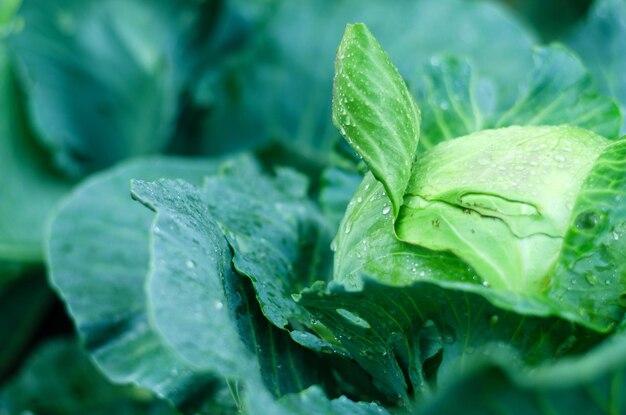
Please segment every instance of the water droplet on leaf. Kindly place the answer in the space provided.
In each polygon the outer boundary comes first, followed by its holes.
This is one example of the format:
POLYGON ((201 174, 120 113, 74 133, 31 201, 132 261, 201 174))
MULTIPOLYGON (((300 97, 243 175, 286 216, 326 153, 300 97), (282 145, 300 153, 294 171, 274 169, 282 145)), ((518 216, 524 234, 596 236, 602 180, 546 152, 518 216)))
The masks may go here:
POLYGON ((339 315, 346 319, 349 322, 354 325, 369 329, 371 326, 367 321, 356 314, 347 310, 339 307, 336 311, 339 315))
POLYGON ((594 211, 587 211, 582 213, 577 216, 575 222, 576 228, 581 229, 593 229, 599 224, 601 219, 599 215, 594 211))

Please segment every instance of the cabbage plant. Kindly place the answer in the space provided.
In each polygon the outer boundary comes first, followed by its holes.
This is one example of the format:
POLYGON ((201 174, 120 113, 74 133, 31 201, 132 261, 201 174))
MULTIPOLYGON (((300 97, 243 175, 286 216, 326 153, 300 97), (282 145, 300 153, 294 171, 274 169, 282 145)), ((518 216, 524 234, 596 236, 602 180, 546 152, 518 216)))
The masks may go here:
MULTIPOLYGON (((624 306, 624 275, 622 262, 624 223, 622 195, 625 140, 612 140, 579 125, 596 117, 603 107, 598 107, 575 119, 577 125, 542 123, 541 117, 559 104, 560 96, 536 112, 533 118, 517 125, 514 114, 532 103, 522 102, 496 121, 472 132, 440 141, 426 148, 420 148, 421 113, 406 84, 385 53, 365 26, 359 24, 349 26, 338 51, 334 89, 333 120, 355 152, 362 157, 370 171, 353 197, 336 239, 335 280, 354 290, 362 287, 363 275, 394 285, 408 285, 416 281, 429 281, 475 291, 509 309, 540 315, 557 315, 600 331, 607 331, 622 318, 624 306), (457 274, 449 272, 446 262, 463 263, 467 269, 457 274)), ((443 102, 438 110, 456 111, 462 122, 470 123, 455 85, 451 81, 451 103, 443 102)), ((477 102, 469 100, 469 109, 475 109, 477 102)))
POLYGON ((565 47, 554 45, 534 50, 535 66, 515 103, 495 100, 489 88, 489 76, 467 61, 450 56, 435 57, 421 70, 425 80, 408 85, 364 24, 348 25, 337 52, 332 106, 334 123, 368 168, 364 174, 333 167, 323 177, 319 199, 313 201, 306 176, 289 168, 268 169, 251 155, 216 160, 157 157, 129 162, 85 180, 58 208, 50 227, 46 254, 52 284, 67 305, 85 347, 101 371, 114 383, 129 383, 148 390, 183 413, 315 414, 458 413, 456 395, 477 400, 473 408, 512 408, 512 413, 592 411, 611 412, 624 388, 623 319, 626 307, 625 252, 626 141, 618 139, 622 119, 615 101, 597 93, 583 65, 565 47), (332 220, 342 214, 338 231, 332 220))

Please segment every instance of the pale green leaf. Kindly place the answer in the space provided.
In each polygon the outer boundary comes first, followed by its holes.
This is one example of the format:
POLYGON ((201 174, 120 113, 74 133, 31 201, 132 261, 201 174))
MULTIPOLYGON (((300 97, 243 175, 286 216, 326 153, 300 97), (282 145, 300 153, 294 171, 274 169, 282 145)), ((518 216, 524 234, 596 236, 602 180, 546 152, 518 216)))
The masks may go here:
POLYGON ((476 275, 465 263, 449 253, 433 251, 398 240, 393 229, 390 201, 380 183, 369 172, 350 202, 334 242, 335 255, 333 279, 351 288, 359 288, 363 282, 359 279, 362 274, 377 278, 382 282, 392 285, 403 285, 408 280, 415 280, 423 278, 470 282, 480 282, 476 275))
POLYGON ((349 144, 364 160, 376 178, 382 182, 391 200, 394 217, 398 214, 409 178, 418 143, 420 130, 420 115, 419 110, 404 81, 386 53, 364 24, 348 25, 337 51, 335 66, 335 78, 333 88, 333 121, 349 144))
POLYGON ((601 137, 582 129, 564 126, 513 127, 482 131, 441 143, 426 153, 416 162, 396 225, 396 233, 401 240, 433 250, 451 251, 473 267, 486 282, 494 288, 520 292, 541 292, 549 285, 551 273, 558 257, 563 238, 568 228, 576 195, 598 156, 609 142, 601 137))

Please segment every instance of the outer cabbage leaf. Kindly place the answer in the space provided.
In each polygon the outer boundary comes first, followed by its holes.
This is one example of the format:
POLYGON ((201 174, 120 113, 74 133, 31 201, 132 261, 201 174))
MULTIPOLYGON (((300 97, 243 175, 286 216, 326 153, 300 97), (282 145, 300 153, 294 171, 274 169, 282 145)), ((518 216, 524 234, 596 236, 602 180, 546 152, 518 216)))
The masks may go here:
POLYGON ((414 88, 419 108, 423 113, 420 138, 418 147, 421 151, 430 149, 439 142, 466 135, 483 129, 486 117, 495 110, 493 106, 495 97, 485 81, 479 82, 474 66, 468 61, 449 56, 441 58, 435 56, 429 64, 423 66, 424 80, 414 88))
MULTIPOLYGON (((243 405, 242 399, 271 399, 300 391, 312 384, 323 385, 334 397, 341 393, 329 365, 320 354, 302 348, 284 331, 273 326, 260 311, 285 302, 297 289, 274 293, 270 285, 271 279, 288 283, 277 273, 265 274, 263 261, 294 276, 305 270, 319 237, 327 234, 324 228, 311 234, 313 223, 325 223, 306 201, 302 178, 287 170, 279 170, 274 181, 262 177, 259 170, 247 159, 238 159, 226 164, 222 174, 207 180, 205 188, 198 189, 179 181, 135 184, 136 196, 160 213, 150 233, 150 212, 132 203, 123 190, 131 176, 153 178, 164 174, 198 180, 202 174, 215 172, 215 163, 166 159, 149 159, 126 165, 88 181, 64 204, 52 226, 50 252, 52 279, 67 302, 90 351, 107 375, 115 381, 137 383, 171 400, 184 411, 210 411, 224 390, 214 377, 227 377, 237 406, 243 405), (217 209, 218 202, 237 201, 247 196, 246 187, 232 187, 238 180, 247 182, 259 195, 257 206, 262 211, 250 222, 236 223, 238 208, 233 203, 217 209), (265 245, 266 253, 261 256, 237 260, 237 255, 250 256, 244 243, 261 241, 261 232, 272 242, 265 245), (147 302, 142 289, 148 270, 150 239, 154 243, 147 302), (208 251, 192 247, 208 247, 220 240, 231 245, 208 251), (231 261, 230 248, 236 256, 232 259, 235 269, 247 270, 244 277, 225 266, 231 261), (286 214, 280 222, 276 220, 276 211, 286 214), (190 275, 205 270, 197 281, 190 275), (80 258, 92 257, 88 267, 80 258), (268 299, 259 305, 255 296, 268 299), (86 236, 100 234, 97 240, 86 236), (204 228, 199 223, 212 223, 204 228)), ((290 318, 300 334, 300 342, 307 345, 306 323, 290 318)), ((311 277, 328 262, 312 260, 311 277)), ((361 376, 363 370, 357 369, 341 376, 361 376)), ((332 350, 325 340, 314 345, 332 350)), ((324 396, 318 393, 315 398, 318 402, 324 396)), ((334 373, 342 373, 340 364, 334 373)), ((309 284, 304 278, 298 285, 309 284)))
POLYGON ((591 2, 587 0, 553 0, 549 2, 545 2, 541 0, 529 0, 521 2, 511 2, 500 0, 500 2, 505 4, 513 9, 541 36, 542 40, 548 40, 557 39, 565 34, 569 33, 579 20, 584 16, 588 9, 591 2))
POLYGON ((307 200, 302 178, 287 170, 278 170, 276 177, 266 177, 253 163, 241 161, 225 164, 221 174, 209 177, 201 189, 180 181, 136 182, 133 187, 134 196, 158 213, 153 228, 153 268, 147 289, 155 326, 176 352, 196 368, 225 376, 236 386, 235 399, 251 413, 285 414, 290 413, 335 413, 350 409, 364 413, 385 413, 377 404, 356 404, 345 398, 329 401, 318 386, 336 396, 343 392, 344 385, 335 384, 339 372, 346 383, 351 381, 338 364, 300 346, 284 331, 278 329, 269 322, 276 316, 289 321, 290 328, 297 328, 302 343, 311 347, 302 337, 309 323, 313 328, 320 323, 309 322, 310 316, 288 294, 307 282, 308 273, 301 263, 313 270, 317 268, 314 250, 304 236, 310 238, 315 226, 324 226, 307 200), (223 268, 223 259, 231 260, 235 269, 244 275, 223 268), (227 239, 234 256, 225 254, 221 246, 227 239), (220 235, 214 231, 219 225, 227 238, 218 243, 220 235), (247 219, 239 209, 245 209, 249 214, 247 219), (240 342, 233 341, 236 332, 240 337, 240 342), (284 307, 288 298, 292 306, 284 307), (315 383, 318 387, 304 390, 315 383), (289 315, 295 309, 299 315, 289 315), (255 245, 255 251, 247 251, 255 245))
POLYGON ((296 283, 293 279, 306 277, 307 273, 297 263, 312 261, 311 269, 316 270, 314 254, 309 257, 311 247, 304 238, 297 238, 298 234, 311 236, 305 221, 311 220, 307 213, 315 213, 303 197, 302 189, 297 189, 298 198, 285 193, 283 189, 294 191, 292 177, 285 171, 273 180, 263 177, 257 167, 241 162, 237 171, 208 178, 203 188, 199 189, 183 182, 163 181, 155 183, 136 182, 133 187, 134 196, 158 213, 154 226, 153 265, 148 287, 150 307, 155 325, 172 347, 194 367, 218 373, 222 376, 243 381, 253 372, 259 372, 270 392, 277 397, 290 392, 298 392, 314 383, 329 383, 324 378, 331 379, 316 355, 293 342, 287 333, 271 325, 262 314, 261 310, 280 327, 300 321, 308 323, 310 317, 296 305, 290 294, 307 283, 306 279, 296 283), (253 213, 247 219, 239 209, 251 209, 253 213), (234 256, 224 250, 228 240, 234 256), (241 276, 231 269, 231 260, 235 269, 246 276, 241 276), (258 305, 251 286, 255 288, 258 305), (298 257, 307 254, 306 261, 298 257), (244 194, 249 202, 243 204, 244 194))
POLYGON ((147 290, 149 314, 155 326, 177 353, 184 357, 190 366, 203 370, 211 370, 227 378, 243 378, 248 370, 255 369, 251 357, 245 350, 237 332, 234 319, 225 303, 224 281, 232 278, 230 249, 223 234, 192 185, 182 181, 170 182, 163 180, 155 183, 133 182, 132 188, 133 196, 157 213, 152 228, 152 249, 150 271, 147 290))
POLYGON ((618 414, 624 411, 623 397, 626 391, 623 379, 626 374, 626 356, 624 352, 626 340, 623 334, 618 334, 584 356, 566 359, 554 365, 547 365, 528 374, 520 373, 514 366, 510 365, 510 356, 503 354, 481 359, 474 363, 474 367, 466 376, 453 380, 448 386, 443 388, 418 412, 420 415, 463 412, 481 414, 501 414, 504 407, 509 414, 569 414, 574 413, 597 414, 618 414))
POLYGON ((216 171, 217 163, 205 160, 186 160, 171 158, 154 158, 130 162, 91 178, 78 187, 61 205, 50 229, 48 260, 51 283, 65 302, 87 349, 100 367, 112 381, 120 383, 135 383, 149 389, 183 407, 196 407, 203 402, 202 392, 211 397, 213 377, 205 375, 197 375, 165 345, 150 325, 146 307, 144 288, 149 269, 149 243, 152 214, 130 198, 129 185, 131 178, 156 179, 165 176, 182 178, 200 183, 205 175, 216 171))
POLYGON ((57 165, 70 175, 76 176, 107 166, 127 157, 158 152, 164 150, 175 131, 180 95, 194 64, 205 51, 203 47, 190 54, 189 48, 210 20, 212 8, 197 2, 160 0, 148 3, 136 0, 79 1, 75 0, 25 1, 19 11, 24 27, 7 39, 10 47, 20 63, 32 121, 38 137, 52 152, 57 165))
POLYGON ((344 396, 331 400, 327 398, 323 392, 319 387, 314 386, 305 390, 298 394, 292 394, 284 397, 277 402, 271 400, 268 394, 258 393, 247 395, 244 402, 245 413, 252 415, 342 415, 346 414, 363 415, 388 415, 388 412, 380 405, 376 403, 362 402, 355 402, 344 396))
POLYGON ((243 165, 233 163, 228 165, 222 175, 209 178, 205 184, 203 199, 223 229, 234 253, 233 264, 239 273, 250 278, 255 288, 263 312, 272 323, 283 329, 293 320, 308 323, 309 315, 293 301, 292 295, 318 280, 326 280, 330 273, 331 253, 328 248, 330 244, 330 231, 319 209, 306 199, 307 179, 291 170, 279 169, 275 178, 268 177, 254 164, 243 165), (255 181, 250 177, 259 177, 255 181))
MULTIPOLYGON (((488 354, 500 349, 511 350, 517 368, 539 365, 559 358, 566 354, 583 350, 596 341, 599 335, 584 328, 575 326, 563 319, 552 317, 533 317, 499 307, 486 300, 480 285, 423 281, 399 288, 366 279, 362 289, 349 291, 338 285, 330 285, 327 290, 312 289, 305 292, 301 301, 321 323, 331 331, 350 354, 373 378, 374 383, 393 402, 410 409, 418 402, 429 396, 433 388, 446 384, 441 380, 455 378, 467 369, 469 361, 474 354, 488 354)), ((526 298, 520 297, 518 302, 530 302, 526 298)), ((445 271, 445 263, 440 268, 445 271)))
POLYGON ((136 387, 115 385, 106 380, 90 360, 85 352, 74 340, 55 339, 37 348, 16 377, 9 382, 0 394, 0 413, 6 414, 29 413, 74 415, 85 414, 103 415, 113 413, 125 415, 136 415, 149 413, 155 415, 173 415, 178 413, 164 402, 157 399, 147 391, 136 387))
MULTIPOLYGON (((43 236, 45 222, 51 208, 69 189, 70 184, 55 171, 48 161, 49 155, 42 149, 30 130, 25 113, 25 103, 14 74, 12 63, 3 44, 0 44, 0 116, 0 199, 4 202, 0 203, 0 262, 27 263, 40 263, 43 256, 43 236)), ((5 278, 3 273, 0 280, 5 278)))

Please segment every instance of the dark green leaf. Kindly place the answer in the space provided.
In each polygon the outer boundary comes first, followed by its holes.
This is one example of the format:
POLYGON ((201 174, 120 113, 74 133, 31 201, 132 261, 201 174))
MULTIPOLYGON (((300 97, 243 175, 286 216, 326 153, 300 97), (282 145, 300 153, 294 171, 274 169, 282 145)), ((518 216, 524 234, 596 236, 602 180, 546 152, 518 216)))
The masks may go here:
POLYGON ((354 359, 372 375, 375 383, 393 401, 410 406, 414 400, 424 400, 438 379, 453 378, 464 372, 471 355, 491 352, 503 348, 514 352, 513 367, 540 364, 558 358, 567 353, 584 348, 596 341, 595 335, 562 319, 534 317, 508 311, 493 305, 474 290, 462 290, 446 288, 429 282, 417 282, 410 286, 392 287, 368 280, 360 291, 347 291, 339 286, 330 286, 329 291, 309 290, 303 294, 302 303, 327 327, 331 330, 354 359))
POLYGON ((151 183, 134 181, 132 187, 133 196, 157 213, 152 226, 152 251, 151 270, 147 285, 149 311, 155 326, 177 353, 187 361, 189 366, 205 371, 209 370, 227 378, 243 378, 250 369, 256 370, 251 357, 245 350, 235 327, 235 320, 226 304, 226 295, 224 291, 224 280, 232 279, 231 270, 231 256, 226 239, 204 203, 198 190, 192 185, 181 180, 175 181, 162 180, 151 183))
MULTIPOLYGON (((329 361, 324 360, 317 354, 295 343, 286 331, 277 328, 269 322, 263 314, 250 283, 248 279, 241 276, 235 275, 227 288, 227 292, 231 298, 229 304, 234 308, 238 328, 243 341, 249 350, 256 354, 263 382, 268 393, 278 398, 287 394, 299 392, 312 385, 324 386, 328 390, 334 390, 335 386, 329 361)), ((250 382, 247 387, 250 391, 252 387, 250 382)))
POLYGON ((321 389, 317 387, 312 387, 298 394, 294 394, 286 396, 277 402, 270 401, 268 395, 252 394, 246 398, 246 413, 253 415, 343 415, 347 414, 354 415, 388 415, 388 412, 381 406, 375 403, 354 402, 344 396, 331 400, 327 398, 321 389))
MULTIPOLYGON (((217 223, 224 228, 235 255, 241 256, 239 268, 248 270, 260 297, 269 300, 260 303, 270 313, 285 312, 286 300, 290 301, 292 310, 297 308, 288 293, 276 292, 266 286, 281 282, 280 273, 293 268, 292 263, 285 262, 291 255, 289 250, 281 252, 276 244, 271 251, 265 251, 268 240, 278 242, 285 237, 284 246, 293 238, 287 230, 298 223, 281 222, 265 214, 281 202, 277 199, 273 205, 267 201, 278 196, 287 204, 287 195, 280 193, 273 183, 262 176, 248 176, 245 164, 236 176, 217 176, 208 178, 204 188, 199 189, 181 181, 136 182, 133 187, 134 196, 158 213, 153 228, 153 265, 148 287, 148 292, 155 325, 173 348, 193 366, 243 383, 259 374, 271 394, 278 397, 287 393, 300 391, 314 383, 323 382, 320 375, 327 371, 314 353, 305 350, 292 341, 288 334, 271 325, 262 314, 248 279, 232 271, 230 267, 231 255, 226 250, 226 240, 217 223), (239 202, 248 207, 253 206, 258 216, 252 215, 250 221, 245 221, 238 210, 239 202), (247 252, 247 240, 253 247, 258 225, 265 231, 265 242, 259 237, 256 252, 247 252), (245 192, 243 186, 233 186, 240 173, 259 194, 245 192), (216 208, 216 194, 225 208, 216 208), (237 199, 243 194, 250 198, 247 203, 237 199), (261 264, 260 258, 268 264, 277 266, 273 269, 261 264), (263 256, 249 259, 256 254, 263 256), (220 215, 214 218, 212 211, 220 215)), ((299 181, 283 170, 276 179, 276 184, 295 191, 291 186, 299 181)), ((292 317, 288 314, 278 314, 278 318, 292 317)))
POLYGON ((42 275, 29 275, 21 278, 5 287, 0 288, 0 343, 2 347, 2 353, 0 353, 0 380, 6 375, 8 370, 13 368, 27 345, 32 341, 36 331, 43 319, 51 304, 53 296, 42 275))
POLYGON ((309 320, 308 314, 294 302, 291 296, 317 280, 325 280, 330 272, 330 232, 319 210, 305 198, 306 181, 299 175, 286 180, 284 173, 272 178, 265 176, 253 165, 247 167, 247 172, 239 165, 232 164, 221 176, 209 177, 203 190, 203 199, 218 222, 223 228, 234 255, 233 262, 236 270, 251 279, 264 313, 271 322, 281 328, 286 327, 291 317, 304 322, 309 320))
POLYGON ((183 178, 199 184, 205 175, 215 172, 217 164, 213 161, 154 158, 131 162, 91 178, 85 182, 64 202, 51 226, 48 258, 52 282, 65 302, 88 349, 107 376, 115 382, 133 382, 152 390, 180 405, 193 405, 194 399, 205 399, 197 395, 207 387, 207 376, 197 376, 168 349, 149 324, 144 289, 149 267, 149 245, 152 216, 149 211, 131 199, 129 186, 131 178, 153 180, 162 177, 183 178))
POLYGON ((430 403, 417 413, 431 415, 447 413, 455 413, 495 415, 505 413, 515 415, 531 414, 562 415, 577 413, 599 415, 624 413, 625 380, 626 372, 626 355, 624 351, 626 339, 623 335, 617 335, 586 355, 581 357, 567 359, 553 366, 549 365, 527 374, 516 371, 509 363, 509 356, 500 354, 497 358, 480 359, 471 373, 458 379, 440 391, 430 403))
POLYGON ((534 56, 535 68, 531 74, 525 92, 515 105, 500 118, 495 126, 500 127, 515 125, 550 125, 569 124, 593 131, 609 139, 618 138, 621 121, 620 109, 613 100, 597 93, 590 76, 580 61, 566 49, 560 46, 552 46, 547 48, 536 49, 534 56))
POLYGON ((501 4, 505 4, 513 9, 524 18, 541 37, 545 41, 557 39, 571 31, 575 25, 586 13, 593 0, 551 0, 547 2, 543 0, 527 0, 521 1, 499 0, 501 4))
POLYGON ((61 196, 68 191, 70 184, 61 178, 51 167, 48 161, 48 155, 39 145, 31 133, 25 114, 24 101, 16 82, 11 62, 4 45, 0 43, 0 118, 0 201, 0 262, 17 262, 36 263, 42 260, 44 226, 50 210, 61 196))
POLYGON ((5 388, 0 395, 0 414, 10 414, 31 413, 53 415, 80 415, 85 414, 102 415, 109 414, 132 415, 148 414, 155 415, 173 415, 177 413, 163 401, 159 401, 147 391, 134 387, 114 385, 104 378, 83 350, 73 340, 53 340, 37 349, 18 375, 5 388))
POLYGON ((587 321, 600 330, 609 330, 623 319, 626 309, 626 203, 626 139, 621 139, 610 146, 601 154, 582 187, 575 204, 568 232, 565 237, 558 265, 554 273, 548 295, 561 304, 569 304, 572 308, 568 312, 570 319, 587 321))
POLYGON ((208 23, 197 21, 204 17, 203 5, 188 1, 182 3, 163 0, 153 2, 112 0, 100 1, 57 0, 24 2, 19 12, 24 24, 22 30, 9 37, 9 45, 21 64, 24 85, 29 98, 30 116, 38 136, 53 153, 57 165, 70 175, 76 176, 107 166, 127 157, 158 152, 165 148, 174 132, 180 94, 196 55, 189 54, 188 48, 200 25, 208 23))
POLYGON ((619 109, 612 99, 599 95, 587 71, 578 59, 562 46, 555 45, 536 49, 534 54, 535 68, 526 82, 520 98, 513 107, 494 107, 492 94, 500 91, 489 91, 484 81, 477 79, 475 66, 466 61, 450 57, 433 59, 425 69, 426 74, 424 84, 417 88, 418 104, 422 112, 422 133, 420 137, 420 148, 426 150, 441 141, 460 137, 490 127, 502 127, 514 125, 552 125, 569 124, 593 131, 608 138, 616 139, 621 121, 619 109), (499 119, 494 120, 494 113, 505 112, 499 119))

